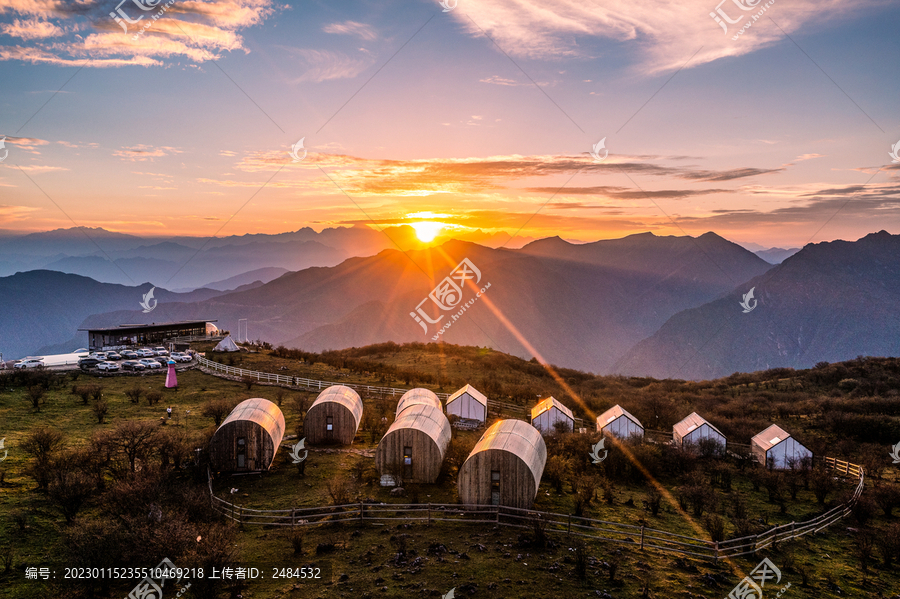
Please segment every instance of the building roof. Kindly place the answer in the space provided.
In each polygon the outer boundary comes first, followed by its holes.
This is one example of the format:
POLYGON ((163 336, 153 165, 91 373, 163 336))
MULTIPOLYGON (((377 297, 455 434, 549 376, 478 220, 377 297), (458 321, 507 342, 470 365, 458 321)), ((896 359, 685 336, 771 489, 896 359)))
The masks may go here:
POLYGON ((261 398, 252 398, 243 401, 235 407, 217 430, 222 430, 227 424, 237 421, 250 421, 259 425, 268 432, 277 451, 282 440, 285 429, 285 420, 282 412, 278 406, 271 401, 261 398))
POLYGON ((545 443, 539 431, 528 423, 515 419, 499 420, 485 432, 473 448, 470 457, 479 452, 490 450, 500 450, 509 452, 519 457, 529 468, 533 475, 535 483, 535 494, 540 483, 547 456, 547 451, 545 443))
POLYGON ((436 407, 441 410, 444 408, 435 393, 427 389, 421 388, 415 388, 404 393, 398 403, 395 414, 399 414, 403 410, 413 405, 428 405, 436 407))
POLYGON ((204 320, 176 321, 160 323, 140 324, 123 324, 113 327, 102 327, 78 329, 80 331, 87 331, 91 333, 118 333, 139 331, 142 330, 147 331, 164 330, 170 328, 183 328, 192 325, 199 327, 204 326, 208 323, 213 323, 218 321, 215 319, 206 319, 204 320))
POLYGON ((688 416, 673 426, 673 432, 682 437, 688 435, 689 433, 705 424, 717 432, 724 437, 720 430, 699 415, 695 411, 688 416))
POLYGON ((551 396, 543 400, 542 400, 531 409, 531 415, 532 421, 541 414, 555 407, 569 418, 574 420, 573 412, 566 406, 551 396))
POLYGON ((440 407, 424 404, 408 405, 391 425, 386 433, 385 437, 400 429, 412 429, 421 431, 428 435, 436 444, 443 455, 451 439, 451 425, 440 407))
POLYGON ((617 404, 599 416, 598 416, 596 421, 602 428, 621 416, 625 416, 642 428, 644 427, 637 418, 617 404))
POLYGON ((317 405, 326 402, 333 402, 341 404, 353 413, 358 424, 361 418, 363 410, 363 404, 357 392, 347 386, 339 385, 335 385, 327 388, 320 393, 310 408, 310 410, 317 405))
POLYGON ((462 395, 466 393, 470 395, 474 399, 487 408, 487 397, 467 383, 466 385, 452 394, 447 400, 448 405, 462 395))
POLYGON ((752 438, 751 443, 759 446, 766 451, 790 437, 791 435, 778 426, 773 424, 752 438))

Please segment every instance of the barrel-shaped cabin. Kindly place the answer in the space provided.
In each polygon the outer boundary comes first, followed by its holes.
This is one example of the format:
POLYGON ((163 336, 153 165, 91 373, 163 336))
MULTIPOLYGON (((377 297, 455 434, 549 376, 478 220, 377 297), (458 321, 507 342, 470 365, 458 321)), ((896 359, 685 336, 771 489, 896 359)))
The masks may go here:
POLYGON ((363 404, 359 395, 351 388, 341 385, 334 385, 322 391, 307 412, 304 421, 304 436, 309 444, 338 444, 347 445, 351 444, 359 427, 363 411, 363 404))
POLYGON ((239 403, 217 429, 210 442, 210 465, 213 470, 219 472, 255 472, 269 470, 283 437, 285 429, 285 419, 279 407, 274 403, 262 398, 250 398, 239 403))
POLYGON ((442 411, 443 407, 439 399, 435 393, 427 389, 421 388, 415 388, 404 393, 397 405, 395 415, 399 415, 401 411, 413 405, 429 405, 437 408, 442 411))
POLYGON ((533 506, 547 458, 546 445, 539 431, 524 421, 513 419, 499 420, 483 434, 460 469, 458 480, 459 496, 463 504, 498 505, 529 509, 533 506))
POLYGON ((399 414, 379 443, 375 455, 376 468, 384 481, 386 477, 395 484, 418 483, 434 483, 438 476, 451 438, 451 425, 439 407, 425 404, 415 404, 407 407, 399 414))

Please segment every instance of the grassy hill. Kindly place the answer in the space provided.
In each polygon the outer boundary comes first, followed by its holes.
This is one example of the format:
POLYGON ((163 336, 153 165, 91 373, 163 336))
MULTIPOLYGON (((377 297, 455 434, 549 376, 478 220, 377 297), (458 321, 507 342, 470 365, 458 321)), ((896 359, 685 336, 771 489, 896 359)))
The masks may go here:
MULTIPOLYGON (((122 564, 152 568, 165 556, 183 567, 239 560, 270 573, 272 567, 314 562, 327 567, 328 581, 315 583, 273 580, 191 587, 184 597, 439 597, 455 587, 459 597, 724 597, 765 556, 782 569, 787 597, 891 596, 900 586, 892 561, 900 538, 891 510, 900 503, 889 449, 900 439, 900 360, 869 358, 802 371, 782 369, 701 382, 603 377, 561 368, 549 368, 484 348, 412 344, 384 344, 317 354, 281 349, 207 357, 253 369, 328 380, 452 391, 468 381, 492 398, 526 407, 550 393, 588 420, 617 402, 652 429, 664 430, 692 411, 699 412, 740 445, 774 421, 818 453, 864 464, 872 476, 854 514, 822 533, 763 551, 757 558, 710 563, 611 544, 588 542, 564 535, 486 525, 391 521, 311 527, 302 533, 271 527, 229 525, 209 509, 204 450, 196 467, 194 449, 205 447, 215 427, 212 415, 248 397, 264 397, 282 405, 289 435, 296 435, 314 392, 226 380, 194 370, 180 373, 178 391, 164 391, 162 376, 0 375, 0 436, 9 452, 0 469, 0 597, 87 596, 87 584, 25 580, 24 567, 48 567, 61 577, 66 566, 122 564), (122 442, 132 422, 147 423, 154 439, 136 452, 134 473, 122 442), (36 457, 35 432, 47 428, 63 433, 43 462, 36 457), (103 402, 108 410, 99 424, 96 405, 103 402), (177 417, 160 424, 168 404, 177 417), (81 391, 100 386, 99 401, 81 391), (137 386, 143 391, 136 404, 129 397, 137 386)), ((816 516, 843 499, 853 481, 822 481, 813 470, 772 477, 738 459, 693 458, 656 443, 631 446, 643 472, 614 450, 600 467, 591 467, 585 454, 597 435, 567 435, 548 438, 548 461, 534 509, 650 527, 694 537, 734 536, 816 516), (831 487, 822 504, 814 494, 819 485, 831 487), (648 475, 666 491, 657 499, 648 475)), ((368 500, 389 503, 455 503, 456 472, 480 433, 456 431, 438 483, 406 487, 407 496, 399 499, 377 484, 372 454, 397 401, 365 397, 364 420, 351 452, 313 448, 301 476, 283 450, 267 474, 215 478, 214 493, 245 508, 276 509, 368 500)), ((108 596, 126 596, 137 581, 111 583, 108 596)))

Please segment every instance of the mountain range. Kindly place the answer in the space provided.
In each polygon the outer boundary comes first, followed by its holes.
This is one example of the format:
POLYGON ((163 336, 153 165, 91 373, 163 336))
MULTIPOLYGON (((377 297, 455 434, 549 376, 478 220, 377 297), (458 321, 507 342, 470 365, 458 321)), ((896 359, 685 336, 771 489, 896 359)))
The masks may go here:
MULTIPOLYGON (((145 315, 137 304, 151 286, 150 282, 137 287, 102 283, 83 277, 47 271, 33 271, 0 278, 0 303, 10 308, 0 313, 0 349, 8 356, 71 350, 85 342, 77 327, 214 318, 221 328, 236 330, 238 319, 247 318, 249 338, 317 351, 384 342, 435 341, 493 347, 505 352, 599 373, 702 379, 780 366, 803 367, 865 355, 900 355, 900 323, 896 314, 900 301, 900 237, 881 231, 854 242, 839 241, 807 245, 775 267, 753 252, 710 232, 697 237, 642 234, 584 244, 571 243, 556 237, 534 241, 519 249, 493 248, 458 240, 414 250, 385 249, 372 256, 352 257, 332 266, 314 266, 294 272, 275 267, 251 270, 186 294, 157 289, 158 308, 145 315), (455 308, 444 311, 429 297, 464 260, 481 274, 476 287, 486 289, 478 298, 471 284, 454 296, 434 297, 455 308)), ((248 239, 240 246, 252 252, 259 239, 248 239)), ((237 253, 236 245, 219 246, 237 253)))

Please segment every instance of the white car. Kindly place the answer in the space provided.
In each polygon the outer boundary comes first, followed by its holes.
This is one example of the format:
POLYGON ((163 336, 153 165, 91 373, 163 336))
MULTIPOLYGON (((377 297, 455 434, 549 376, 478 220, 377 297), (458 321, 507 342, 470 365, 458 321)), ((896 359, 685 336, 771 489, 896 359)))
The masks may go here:
POLYGON ((98 364, 96 369, 103 371, 120 371, 120 366, 113 362, 106 361, 98 364))
POLYGON ((92 357, 102 361, 106 361, 107 357, 107 353, 105 352, 94 352, 89 354, 89 357, 92 357))
POLYGON ((44 367, 45 365, 42 359, 36 358, 27 358, 15 363, 14 368, 18 369, 23 368, 35 368, 44 367))
POLYGON ((166 350, 166 348, 159 346, 161 347, 157 347, 153 348, 153 350, 157 356, 168 356, 169 354, 168 350, 166 350))
POLYGON ((191 362, 192 358, 191 356, 182 352, 172 352, 169 357, 173 360, 177 362, 191 362))
POLYGON ((144 358, 154 357, 157 354, 152 350, 143 348, 135 351, 136 354, 141 357, 144 358))
POLYGON ((147 358, 139 360, 139 363, 144 364, 146 368, 152 369, 157 368, 162 368, 162 365, 158 361, 147 358))

